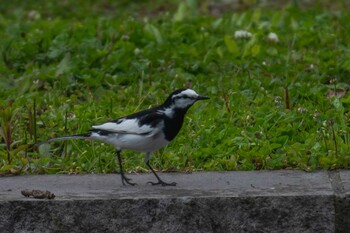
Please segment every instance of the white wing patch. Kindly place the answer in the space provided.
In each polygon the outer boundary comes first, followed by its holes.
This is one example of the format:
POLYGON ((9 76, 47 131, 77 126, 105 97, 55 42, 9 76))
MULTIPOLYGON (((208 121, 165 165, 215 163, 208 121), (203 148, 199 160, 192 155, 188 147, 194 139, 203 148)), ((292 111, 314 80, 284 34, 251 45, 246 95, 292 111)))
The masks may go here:
MULTIPOLYGON (((165 139, 165 135, 161 129, 164 125, 164 122, 160 122, 159 127, 153 129, 150 134, 144 135, 137 133, 133 132, 125 133, 121 133, 117 132, 104 135, 97 132, 92 132, 90 138, 94 140, 98 140, 112 145, 121 150, 127 149, 135 151, 144 152, 152 152, 159 149, 163 147, 169 143, 169 141, 165 139)), ((95 129, 108 130, 108 131, 117 129, 115 127, 116 123, 110 122, 100 125, 94 127, 95 129)), ((151 128, 147 126, 144 126, 140 128, 137 125, 137 129, 141 129, 145 131, 146 127, 151 128)), ((122 122, 129 121, 135 121, 130 119, 129 120, 125 120, 122 122)), ((127 123, 126 125, 132 123, 127 123)))
POLYGON ((124 134, 146 134, 151 132, 155 129, 152 128, 148 125, 144 125, 140 127, 138 123, 138 120, 134 119, 122 119, 116 123, 114 122, 108 122, 100 125, 92 126, 93 129, 109 131, 110 132, 124 134))

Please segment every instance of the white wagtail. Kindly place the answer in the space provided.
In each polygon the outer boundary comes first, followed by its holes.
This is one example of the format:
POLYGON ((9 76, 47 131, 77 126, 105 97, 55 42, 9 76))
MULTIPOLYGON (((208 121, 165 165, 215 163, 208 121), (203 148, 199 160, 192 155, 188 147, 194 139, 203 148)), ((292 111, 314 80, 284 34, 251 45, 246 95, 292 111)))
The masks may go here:
POLYGON ((149 163, 151 156, 151 152, 162 148, 175 138, 182 126, 186 112, 196 101, 201 100, 209 99, 209 97, 198 95, 194 90, 188 89, 179 89, 170 94, 166 101, 161 105, 145 110, 98 125, 93 126, 89 133, 54 138, 36 144, 36 146, 46 143, 72 139, 88 139, 101 141, 105 143, 113 145, 116 149, 116 153, 123 185, 126 183, 130 185, 136 185, 131 180, 125 176, 122 165, 121 154, 122 150, 127 149, 140 152, 145 152, 144 162, 155 176, 159 182, 148 182, 153 185, 176 186, 176 182, 168 183, 161 180, 149 163))

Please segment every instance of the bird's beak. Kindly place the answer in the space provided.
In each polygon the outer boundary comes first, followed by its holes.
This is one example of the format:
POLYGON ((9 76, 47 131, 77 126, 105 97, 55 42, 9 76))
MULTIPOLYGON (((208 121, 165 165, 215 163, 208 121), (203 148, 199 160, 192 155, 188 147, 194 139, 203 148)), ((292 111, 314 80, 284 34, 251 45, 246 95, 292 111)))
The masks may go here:
POLYGON ((200 94, 197 98, 197 100, 204 100, 209 99, 211 98, 204 96, 200 96, 200 94))

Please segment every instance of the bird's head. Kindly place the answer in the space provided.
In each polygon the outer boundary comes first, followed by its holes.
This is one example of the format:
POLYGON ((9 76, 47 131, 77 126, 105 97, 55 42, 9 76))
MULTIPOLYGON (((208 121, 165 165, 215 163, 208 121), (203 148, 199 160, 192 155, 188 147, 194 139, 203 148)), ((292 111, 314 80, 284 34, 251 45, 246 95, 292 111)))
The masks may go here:
POLYGON ((174 107, 174 108, 178 109, 182 109, 186 110, 196 102, 196 101, 201 100, 209 99, 209 97, 198 95, 194 90, 190 89, 179 89, 170 94, 170 95, 165 102, 165 105, 174 107))

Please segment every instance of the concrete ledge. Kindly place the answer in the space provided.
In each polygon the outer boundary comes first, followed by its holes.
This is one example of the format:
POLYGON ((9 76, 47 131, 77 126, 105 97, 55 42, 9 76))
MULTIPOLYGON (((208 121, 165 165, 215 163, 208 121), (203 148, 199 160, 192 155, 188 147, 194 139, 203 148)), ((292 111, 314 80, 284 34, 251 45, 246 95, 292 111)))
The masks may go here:
POLYGON ((175 187, 162 187, 146 185, 147 181, 155 180, 151 174, 129 175, 138 186, 122 186, 119 174, 99 175, 56 175, 0 177, 0 232, 270 232, 349 232, 350 220, 350 171, 331 171, 321 171, 309 173, 299 171, 259 171, 237 172, 200 172, 191 174, 173 173, 160 174, 165 181, 174 181, 179 184, 175 187), (35 189, 48 190, 56 195, 55 200, 42 200, 23 197, 20 192, 24 189, 35 189))

